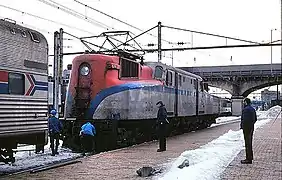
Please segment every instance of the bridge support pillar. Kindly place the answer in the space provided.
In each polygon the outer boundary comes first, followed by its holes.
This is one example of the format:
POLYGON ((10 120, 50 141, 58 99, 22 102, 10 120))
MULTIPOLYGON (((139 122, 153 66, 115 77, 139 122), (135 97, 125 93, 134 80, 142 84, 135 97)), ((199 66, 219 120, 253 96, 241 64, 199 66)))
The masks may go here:
POLYGON ((243 101, 244 97, 242 96, 233 96, 231 97, 232 101, 232 115, 235 116, 240 116, 242 112, 243 106, 243 101))

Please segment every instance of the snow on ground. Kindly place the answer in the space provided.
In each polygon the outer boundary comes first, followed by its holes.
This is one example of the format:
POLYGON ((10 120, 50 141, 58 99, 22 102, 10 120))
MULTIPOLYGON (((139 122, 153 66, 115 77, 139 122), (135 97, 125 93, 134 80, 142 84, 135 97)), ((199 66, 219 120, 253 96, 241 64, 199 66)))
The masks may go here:
MULTIPOLYGON (((80 156, 80 154, 76 153, 72 153, 71 150, 59 147, 58 151, 60 155, 52 156, 51 157, 50 139, 48 144, 44 146, 44 153, 36 154, 35 153, 35 147, 34 145, 30 145, 26 146, 21 145, 17 150, 31 150, 29 151, 21 151, 16 153, 15 155, 16 161, 12 164, 8 164, 0 163, 0 175, 18 171, 22 170, 36 167, 49 164, 55 162, 59 162, 66 160, 73 159, 80 156)), ((60 146, 62 143, 62 141, 60 141, 60 146)))
MULTIPOLYGON (((168 170, 166 173, 157 177, 160 180, 179 180, 183 179, 196 180, 213 180, 220 179, 220 175, 229 164, 237 155, 244 147, 244 140, 242 130, 235 131, 229 130, 229 132, 225 134, 205 145, 197 149, 183 152, 176 160, 169 165, 168 170), (189 162, 190 166, 179 169, 178 167, 186 158, 189 162)), ((264 113, 260 115, 255 125, 255 129, 259 128, 279 115, 281 116, 281 106, 275 106, 264 113)))
POLYGON ((221 123, 223 123, 233 121, 240 120, 240 116, 228 116, 226 117, 220 117, 216 119, 216 124, 221 123))

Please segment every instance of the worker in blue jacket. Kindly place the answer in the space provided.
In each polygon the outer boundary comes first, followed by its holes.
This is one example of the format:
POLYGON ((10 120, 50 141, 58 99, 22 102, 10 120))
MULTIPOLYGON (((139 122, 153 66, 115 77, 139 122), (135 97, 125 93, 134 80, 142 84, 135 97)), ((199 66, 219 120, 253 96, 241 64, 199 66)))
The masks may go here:
POLYGON ((48 127, 49 133, 51 144, 52 156, 55 156, 55 154, 59 154, 58 151, 59 141, 60 133, 62 129, 62 125, 58 118, 56 116, 57 113, 55 109, 54 109, 50 111, 50 116, 48 120, 48 127), (54 143, 55 143, 55 147, 54 148, 54 143), (56 144, 55 142, 56 141, 56 144))
POLYGON ((86 123, 82 125, 80 133, 81 141, 81 143, 83 155, 85 155, 85 152, 93 152, 94 150, 94 137, 96 134, 96 130, 94 125, 92 125, 88 120, 86 123))
POLYGON ((254 125, 257 120, 257 117, 255 109, 251 106, 251 101, 249 98, 245 98, 243 102, 244 102, 244 107, 242 111, 241 121, 240 128, 243 129, 244 138, 245 142, 245 145, 246 159, 241 161, 242 164, 252 164, 253 157, 252 142, 254 129, 254 125))

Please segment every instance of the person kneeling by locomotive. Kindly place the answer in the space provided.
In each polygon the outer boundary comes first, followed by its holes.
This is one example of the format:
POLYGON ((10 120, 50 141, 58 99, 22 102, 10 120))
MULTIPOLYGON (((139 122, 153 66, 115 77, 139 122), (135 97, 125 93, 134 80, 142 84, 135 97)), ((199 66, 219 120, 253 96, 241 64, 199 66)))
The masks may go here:
POLYGON ((81 141, 82 150, 82 154, 85 155, 86 152, 94 152, 95 145, 94 138, 95 134, 96 136, 96 130, 94 125, 92 125, 89 121, 82 125, 80 133, 81 141))
POLYGON ((59 141, 60 133, 62 129, 62 125, 58 118, 56 116, 57 113, 55 109, 51 110, 49 120, 48 118, 49 133, 51 144, 52 156, 55 156, 55 154, 59 154, 58 151, 59 141), (54 148, 54 143, 56 140, 55 146, 54 148))

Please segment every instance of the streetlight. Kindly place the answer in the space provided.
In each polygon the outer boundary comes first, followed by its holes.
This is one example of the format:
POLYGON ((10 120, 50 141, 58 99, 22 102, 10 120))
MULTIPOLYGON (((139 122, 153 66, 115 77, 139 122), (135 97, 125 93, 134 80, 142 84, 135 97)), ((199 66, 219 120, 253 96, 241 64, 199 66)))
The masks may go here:
MULTIPOLYGON (((272 45, 270 46, 271 48, 271 75, 273 75, 272 72, 272 45)), ((272 32, 278 30, 276 29, 271 29, 271 39, 270 44, 272 44, 272 32)))

